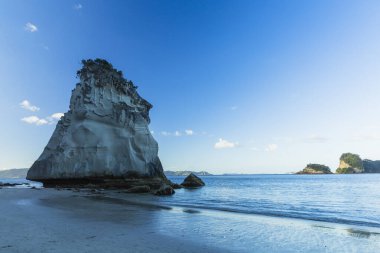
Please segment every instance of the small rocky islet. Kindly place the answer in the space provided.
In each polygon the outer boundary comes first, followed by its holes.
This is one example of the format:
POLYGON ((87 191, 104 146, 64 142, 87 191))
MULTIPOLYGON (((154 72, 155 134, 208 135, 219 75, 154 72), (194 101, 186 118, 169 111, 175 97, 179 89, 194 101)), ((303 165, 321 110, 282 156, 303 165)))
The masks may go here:
POLYGON ((308 164, 303 170, 296 173, 297 174, 332 174, 332 173, 329 167, 324 165, 318 164, 308 164))

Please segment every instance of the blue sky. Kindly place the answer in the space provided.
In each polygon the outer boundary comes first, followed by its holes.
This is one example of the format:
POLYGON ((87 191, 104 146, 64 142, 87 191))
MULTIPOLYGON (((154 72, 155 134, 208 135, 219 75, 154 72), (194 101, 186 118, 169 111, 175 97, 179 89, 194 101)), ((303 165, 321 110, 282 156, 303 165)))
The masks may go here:
POLYGON ((0 136, 0 169, 30 166, 39 156, 54 130, 57 113, 67 112, 71 93, 77 81, 75 75, 80 66, 80 59, 105 58, 139 86, 139 93, 155 106, 151 111, 151 128, 160 148, 159 155, 166 170, 207 170, 214 173, 238 172, 247 173, 282 173, 300 170, 309 162, 326 164, 335 170, 341 152, 359 153, 363 158, 380 159, 380 119, 379 115, 380 73, 380 2, 376 1, 190 1, 96 1, 35 1, 1 0, 0 5, 0 107, 1 113, 0 136))

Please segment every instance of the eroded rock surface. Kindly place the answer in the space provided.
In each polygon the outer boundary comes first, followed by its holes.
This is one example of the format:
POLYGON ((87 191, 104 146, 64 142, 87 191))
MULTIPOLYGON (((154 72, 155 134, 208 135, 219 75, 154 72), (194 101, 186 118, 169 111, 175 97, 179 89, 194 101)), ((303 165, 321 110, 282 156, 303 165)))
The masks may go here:
POLYGON ((75 185, 96 184, 129 188, 137 185, 141 185, 140 181, 144 179, 144 184, 154 189, 159 189, 162 183, 168 183, 158 156, 158 145, 148 128, 150 122, 149 111, 153 106, 139 95, 134 84, 123 77, 122 72, 115 69, 106 60, 82 60, 83 68, 77 72, 80 81, 72 92, 69 109, 59 121, 52 136, 40 157, 36 160, 28 172, 27 179, 42 182, 47 185, 71 184, 75 185))
POLYGON ((360 173, 364 173, 364 169, 363 162, 359 155, 351 153, 345 153, 341 155, 340 160, 339 166, 336 171, 336 173, 341 174, 349 174, 360 173))

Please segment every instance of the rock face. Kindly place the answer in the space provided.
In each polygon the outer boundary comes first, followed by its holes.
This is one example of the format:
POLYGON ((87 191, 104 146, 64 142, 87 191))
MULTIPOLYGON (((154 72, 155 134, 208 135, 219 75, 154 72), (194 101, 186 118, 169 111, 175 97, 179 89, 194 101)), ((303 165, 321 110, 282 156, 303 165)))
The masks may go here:
POLYGON ((329 167, 324 165, 318 164, 308 164, 303 170, 296 173, 297 174, 332 174, 332 173, 329 167))
POLYGON ((192 173, 190 175, 186 177, 181 185, 186 188, 191 188, 204 186, 205 184, 199 177, 192 173))
POLYGON ((158 154, 158 145, 152 136, 148 126, 150 122, 149 111, 153 106, 138 94, 133 83, 123 78, 122 72, 114 69, 112 65, 105 60, 97 59, 95 60, 82 60, 83 68, 76 73, 80 80, 72 92, 69 109, 59 121, 52 136, 40 157, 36 160, 28 172, 27 179, 42 182, 47 185, 86 183, 113 185, 129 187, 142 185, 140 178, 153 189, 161 187, 162 183, 169 183, 165 176, 158 154))
POLYGON ((336 171, 336 173, 343 174, 364 173, 380 173, 380 160, 374 161, 367 159, 362 160, 359 155, 350 153, 344 153, 341 157, 339 166, 336 171))
POLYGON ((366 159, 363 160, 364 173, 380 173, 380 161, 378 160, 374 161, 366 159))
POLYGON ((362 173, 364 173, 364 169, 363 162, 359 155, 350 153, 345 153, 341 155, 339 167, 337 168, 336 173, 343 174, 362 173))

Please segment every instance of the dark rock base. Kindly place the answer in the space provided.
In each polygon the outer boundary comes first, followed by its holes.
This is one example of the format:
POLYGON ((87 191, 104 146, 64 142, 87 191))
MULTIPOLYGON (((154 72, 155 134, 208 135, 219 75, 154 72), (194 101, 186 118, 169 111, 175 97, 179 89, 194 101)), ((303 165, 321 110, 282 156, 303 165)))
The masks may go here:
POLYGON ((133 193, 144 193, 148 192, 155 193, 160 190, 163 186, 171 188, 172 192, 168 189, 169 190, 164 191, 162 195, 171 195, 175 193, 172 187, 171 187, 172 183, 168 179, 156 178, 111 178, 107 179, 101 178, 80 178, 76 179, 50 179, 32 180, 42 182, 45 188, 73 188, 110 189, 124 189, 128 192, 133 193))

